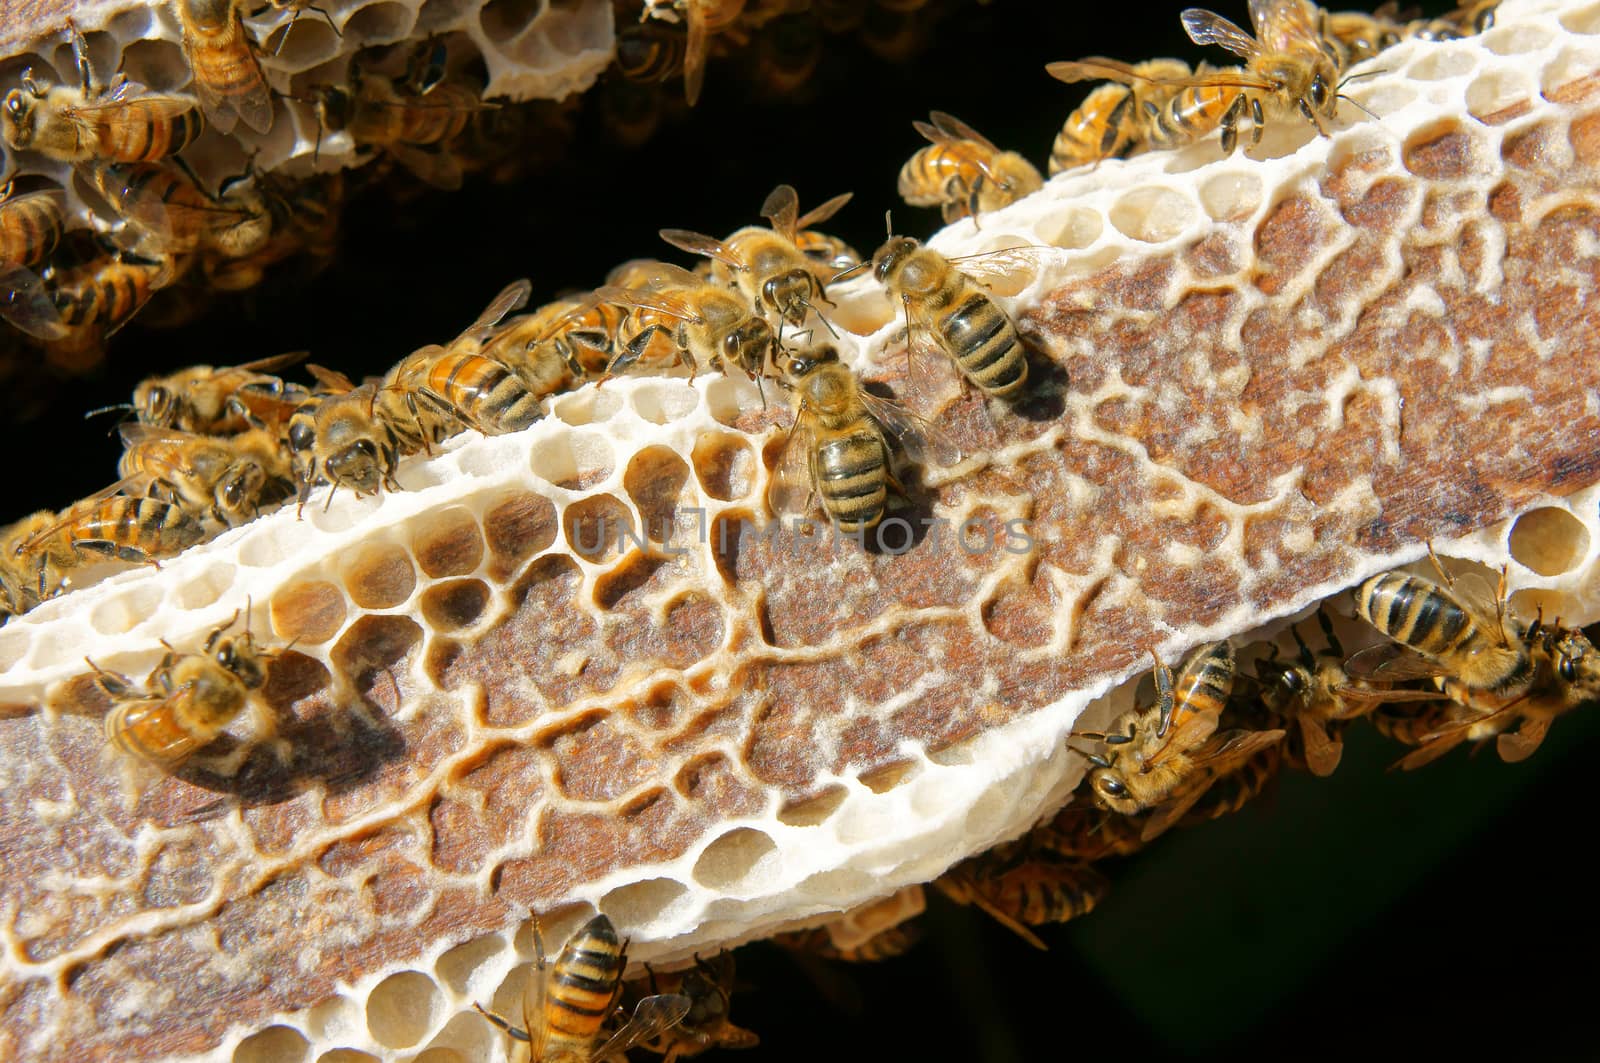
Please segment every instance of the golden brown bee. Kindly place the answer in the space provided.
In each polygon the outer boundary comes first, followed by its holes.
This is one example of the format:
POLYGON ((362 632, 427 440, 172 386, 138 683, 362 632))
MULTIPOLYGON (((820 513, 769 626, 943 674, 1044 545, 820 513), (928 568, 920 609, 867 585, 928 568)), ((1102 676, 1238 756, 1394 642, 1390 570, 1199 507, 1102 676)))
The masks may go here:
POLYGON ((1202 823, 1235 813, 1247 803, 1260 795, 1276 778, 1285 760, 1286 751, 1282 742, 1259 749, 1236 769, 1217 777, 1182 818, 1184 824, 1202 823))
POLYGON ((1110 889, 1109 881, 1085 862, 1063 860, 1035 850, 1024 841, 1003 845, 958 864, 934 882, 946 896, 959 904, 977 906, 1041 951, 1047 947, 1030 928, 1048 923, 1062 923, 1089 913, 1110 889))
POLYGON ((814 229, 803 229, 796 234, 795 243, 804 255, 811 260, 820 280, 827 281, 841 273, 861 265, 863 260, 859 252, 842 239, 814 229))
POLYGON ((59 338, 66 332, 59 313, 35 270, 54 250, 62 234, 64 195, 58 188, 16 195, 9 183, 0 189, 0 317, 25 333, 41 339, 59 338))
POLYGON ((254 424, 261 424, 274 431, 288 418, 304 395, 271 373, 298 364, 309 352, 297 351, 229 367, 193 366, 168 375, 146 378, 135 387, 131 409, 141 424, 205 435, 221 435, 246 431, 254 424))
MULTIPOLYGON (((1093 165, 1104 159, 1128 157, 1142 150, 1148 141, 1146 104, 1161 106, 1171 99, 1175 91, 1164 86, 1165 82, 1190 78, 1193 74, 1187 64, 1175 59, 1156 59, 1130 67, 1128 80, 1107 82, 1094 88, 1068 117, 1053 143, 1047 170, 1052 175, 1083 165, 1093 165)), ((1055 76, 1058 63, 1046 68, 1055 76)))
POLYGON ((101 669, 89 660, 97 682, 115 704, 105 719, 106 737, 114 748, 168 771, 178 768, 196 751, 214 740, 242 711, 253 691, 259 690, 266 681, 267 666, 274 655, 258 650, 248 629, 236 638, 221 637, 236 620, 236 616, 209 634, 200 653, 168 652, 150 677, 151 690, 135 691, 126 677, 101 669))
POLYGON ((607 369, 608 375, 624 372, 650 350, 660 336, 670 338, 677 354, 694 375, 702 363, 720 367, 727 372, 732 366, 742 369, 753 379, 764 373, 775 339, 768 321, 753 312, 748 300, 717 285, 707 283, 686 270, 662 265, 660 288, 623 287, 608 284, 596 290, 590 298, 653 313, 655 317, 633 314, 632 330, 607 369))
POLYGON ((253 287, 261 282, 268 268, 296 254, 305 253, 320 261, 330 260, 336 249, 344 186, 342 173, 316 174, 285 185, 262 173, 255 176, 262 204, 268 216, 270 237, 256 250, 243 254, 202 253, 201 266, 207 283, 216 290, 235 291, 253 287))
POLYGON ((962 459, 959 450, 939 431, 903 407, 864 391, 852 371, 842 364, 833 345, 822 344, 788 356, 783 367, 786 384, 795 391, 793 425, 768 487, 767 501, 774 514, 805 514, 814 498, 820 498, 826 513, 842 533, 859 534, 877 527, 885 514, 889 485, 904 494, 889 470, 890 454, 886 432, 895 437, 910 461, 952 466, 962 459))
POLYGON ((138 236, 138 246, 142 253, 183 255, 206 248, 229 258, 251 254, 261 248, 271 235, 272 218, 259 194, 248 188, 211 196, 184 173, 158 164, 115 165, 98 166, 94 171, 95 186, 138 236))
POLYGON ((0 618, 23 614, 38 605, 43 598, 39 588, 44 573, 37 567, 43 555, 22 552, 22 546, 53 525, 58 518, 52 510, 42 510, 9 525, 0 534, 0 618))
POLYGON ((1374 12, 1352 11, 1324 12, 1322 18, 1322 31, 1326 39, 1338 48, 1344 67, 1369 59, 1397 43, 1408 35, 1406 24, 1392 17, 1393 4, 1385 4, 1374 12))
POLYGON ((131 94, 131 85, 123 81, 108 89, 94 86, 83 35, 73 26, 70 35, 80 86, 42 86, 25 70, 21 88, 8 91, 0 108, 0 132, 11 147, 74 163, 96 160, 127 162, 155 161, 182 151, 198 137, 205 124, 193 98, 158 94, 131 94))
POLYGON ((1033 264, 1034 248, 1011 248, 953 261, 908 237, 892 236, 875 254, 871 265, 876 279, 906 310, 909 346, 916 342, 911 333, 917 330, 931 338, 953 361, 964 378, 991 396, 1007 399, 1019 395, 1027 384, 1028 370, 1026 356, 1015 328, 1007 315, 973 278, 991 271, 998 275, 1033 264))
POLYGON ((734 24, 743 12, 746 0, 647 0, 641 19, 650 18, 660 11, 671 11, 675 18, 680 18, 688 25, 682 62, 685 84, 685 98, 691 107, 696 103, 702 90, 705 64, 711 37, 734 24))
POLYGON ((40 600, 53 596, 66 576, 92 560, 115 560, 148 564, 176 555, 206 537, 202 523, 178 506, 161 500, 114 494, 115 486, 74 504, 50 521, 36 521, 31 535, 12 546, 12 563, 30 575, 29 582, 40 600))
MULTIPOLYGON (((1126 87, 1138 100, 1124 127, 1128 140, 1124 154, 1133 154, 1147 146, 1168 149, 1191 143, 1221 126, 1223 150, 1231 152, 1236 144, 1238 124, 1248 107, 1253 119, 1252 137, 1259 138, 1264 119, 1260 101, 1248 96, 1241 88, 1246 71, 1236 68, 1218 70, 1202 63, 1192 71, 1174 59, 1134 65, 1103 57, 1089 57, 1081 60, 1051 63, 1045 68, 1051 76, 1068 83, 1104 80, 1126 87)), ((1113 99, 1111 86, 1100 86, 1090 96, 1104 103, 1113 99)))
POLYGON ((1092 863, 1105 858, 1127 856, 1143 848, 1145 844, 1142 834, 1144 823, 1140 818, 1117 813, 1086 803, 1074 803, 1068 805, 1048 823, 1034 829, 1028 837, 1039 848, 1066 859, 1092 863))
POLYGON ((801 217, 798 212, 798 196, 793 186, 779 185, 765 200, 760 213, 771 223, 771 229, 749 226, 731 235, 726 242, 699 233, 675 229, 662 229, 659 235, 670 244, 692 253, 704 255, 728 267, 738 288, 755 305, 777 316, 779 321, 800 327, 817 301, 825 301, 824 281, 817 276, 816 264, 800 250, 797 240, 800 230, 829 219, 851 199, 851 193, 840 194, 801 217))
POLYGON ((1493 26, 1495 13, 1500 0, 1464 0, 1456 9, 1438 18, 1414 20, 1405 24, 1403 37, 1427 40, 1455 40, 1483 32, 1493 26))
MULTIPOLYGON (((533 391, 547 393, 568 385, 573 377, 594 377, 602 375, 617 353, 619 339, 628 325, 628 311, 623 307, 589 298, 570 297, 555 300, 530 313, 514 318, 493 333, 485 343, 482 353, 515 369, 533 391)), ((634 286, 625 279, 622 286, 634 286)))
POLYGON ((537 920, 534 925, 535 963, 523 1001, 524 1030, 512 1026, 508 1021, 475 1005, 478 1011, 513 1038, 530 1044, 530 1063, 595 1063, 622 1055, 629 1048, 659 1036, 680 1021, 691 1010, 692 1000, 681 994, 658 994, 641 998, 627 1023, 599 1044, 602 1027, 620 996, 626 951, 607 916, 598 915, 577 931, 548 968, 537 920))
POLYGON ((1004 152, 965 123, 942 111, 931 112, 932 123, 914 122, 915 129, 931 143, 917 152, 903 165, 898 178, 899 195, 908 203, 917 206, 939 206, 946 223, 1002 208, 1041 188, 1044 181, 1035 167, 1017 152, 1004 152))
POLYGON ((1105 733, 1074 733, 1101 743, 1105 753, 1087 755, 1093 767, 1089 774, 1090 793, 1102 807, 1126 815, 1155 810, 1140 835, 1147 842, 1184 817, 1218 778, 1237 770, 1260 750, 1283 739, 1283 730, 1251 731, 1240 729, 1217 733, 1217 726, 1233 685, 1235 666, 1232 650, 1226 641, 1202 645, 1187 659, 1174 687, 1171 671, 1158 660, 1155 671, 1157 698, 1152 707, 1128 709, 1105 733))
POLYGON ((262 73, 250 38, 242 25, 240 0, 173 0, 183 31, 183 48, 193 74, 193 88, 211 122, 224 133, 231 132, 238 120, 261 135, 270 131, 274 116, 271 91, 262 73))
POLYGON ((229 528, 255 519, 262 505, 284 500, 291 492, 292 471, 275 433, 259 427, 228 437, 203 436, 141 424, 124 424, 120 430, 125 449, 119 463, 120 487, 129 492, 173 502, 196 516, 209 517, 229 528))
POLYGON ((695 957, 694 966, 683 971, 660 975, 647 966, 649 992, 654 995, 665 993, 680 994, 690 1000, 690 1008, 679 1022, 642 1046, 665 1057, 664 1063, 680 1058, 698 1055, 711 1048, 737 1050, 757 1047, 760 1038, 751 1031, 733 1024, 729 1017, 729 1005, 735 979, 735 963, 732 953, 724 951, 709 961, 695 957))
POLYGON ((773 942, 793 951, 851 963, 878 963, 905 954, 920 938, 920 932, 914 924, 904 923, 883 929, 860 943, 849 947, 842 947, 835 943, 827 926, 816 927, 809 930, 779 933, 772 937, 773 942))
POLYGON ((403 452, 413 452, 441 439, 456 418, 486 434, 502 434, 527 428, 543 414, 540 402, 549 391, 533 391, 518 372, 482 352, 486 336, 507 314, 525 304, 532 284, 522 279, 504 289, 470 328, 449 345, 424 347, 401 361, 386 377, 379 401, 401 440, 403 452))
POLYGON ((172 281, 179 264, 169 257, 150 259, 108 249, 91 237, 75 241, 66 241, 40 275, 64 330, 47 347, 54 358, 57 348, 71 358, 98 361, 104 341, 129 321, 157 290, 172 281))
POLYGON ((306 367, 319 382, 319 389, 299 405, 288 421, 287 437, 301 486, 299 503, 302 507, 319 477, 333 485, 328 501, 339 486, 348 487, 359 496, 378 493, 382 489, 399 490, 394 477, 400 446, 395 427, 378 409, 378 387, 371 383, 358 387, 338 373, 313 364, 306 367))

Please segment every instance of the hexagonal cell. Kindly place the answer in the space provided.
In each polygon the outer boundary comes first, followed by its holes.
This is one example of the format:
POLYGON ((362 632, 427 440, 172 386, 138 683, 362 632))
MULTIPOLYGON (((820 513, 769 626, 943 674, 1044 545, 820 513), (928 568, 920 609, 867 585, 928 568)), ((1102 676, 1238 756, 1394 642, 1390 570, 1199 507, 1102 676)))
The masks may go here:
POLYGON ((175 591, 173 600, 180 608, 192 610, 203 608, 215 602, 233 586, 236 570, 232 564, 220 562, 210 565, 199 573, 186 579, 175 591))
POLYGON ((435 971, 439 978, 450 990, 458 995, 466 995, 469 991, 471 981, 477 972, 501 956, 509 946, 505 938, 497 934, 493 934, 469 940, 448 950, 439 957, 435 964, 435 971))
POLYGON ((1549 44, 1554 36, 1545 27, 1529 23, 1523 23, 1517 25, 1491 29, 1480 36, 1480 43, 1490 51, 1498 55, 1515 55, 1541 50, 1549 44))
POLYGON ((1109 213, 1111 223, 1117 230, 1130 238, 1149 243, 1157 243, 1172 239, 1182 233, 1196 216, 1194 204, 1184 195, 1172 189, 1159 187, 1142 187, 1123 195, 1112 207, 1109 213))
MULTIPOLYGON (((441 1046, 432 1046, 411 1059, 410 1063, 468 1063, 469 1057, 461 1051, 451 1047, 441 1046)), ((488 1058, 487 1052, 472 1055, 470 1058, 488 1058)), ((457 1017, 465 1019, 466 1015, 457 1017)))
POLYGON ((636 552, 632 557, 600 576, 595 582, 594 597, 596 603, 601 609, 612 610, 630 593, 647 584, 653 576, 666 562, 662 559, 636 552))
POLYGON ((152 92, 161 93, 177 89, 188 82, 190 74, 180 46, 172 41, 150 38, 130 41, 122 51, 120 58, 120 69, 131 81, 147 86, 152 92))
POLYGON ((683 884, 670 878, 657 878, 629 884, 614 889, 602 897, 598 909, 621 927, 637 927, 645 925, 671 911, 691 898, 691 891, 683 884))
POLYGON ((378 1057, 366 1052, 350 1048, 336 1048, 323 1053, 317 1057, 317 1063, 381 1063, 378 1057))
POLYGON ((874 793, 885 793, 916 777, 919 766, 918 762, 913 760, 902 760, 893 762, 859 773, 858 780, 874 793))
POLYGON ((714 890, 748 893, 758 891, 775 880, 782 871, 782 859, 773 840, 766 833, 750 828, 738 828, 721 835, 707 846, 696 861, 692 874, 698 884, 714 890))
POLYGON ((586 497, 569 505, 563 515, 563 530, 569 549, 586 560, 599 563, 621 555, 627 549, 643 549, 645 544, 635 525, 632 512, 623 502, 612 495, 603 493, 586 497))
POLYGON ((481 617, 489 601, 490 593, 487 584, 475 579, 449 580, 432 586, 422 595, 421 610, 425 621, 434 632, 451 631, 470 626, 481 617))
POLYGON ((1407 76, 1417 80, 1441 80, 1468 75, 1477 67, 1477 62, 1469 49, 1443 44, 1419 51, 1419 58, 1406 69, 1407 76))
POLYGON ((699 392, 683 381, 665 380, 653 381, 634 388, 631 395, 631 401, 634 408, 643 419, 658 424, 665 424, 688 415, 698 407, 700 399, 699 392))
POLYGON ((1519 71, 1498 70, 1487 72, 1474 79, 1466 88, 1466 100, 1469 113, 1480 119, 1502 112, 1516 104, 1532 100, 1538 91, 1530 76, 1519 71))
POLYGON ((455 507, 427 515, 413 535, 413 556, 425 575, 436 578, 469 574, 476 570, 482 561, 485 547, 483 535, 474 516, 464 508, 455 507))
POLYGON ((735 427, 743 414, 761 409, 762 404, 761 395, 754 382, 740 374, 720 376, 707 386, 706 395, 708 406, 714 419, 727 426, 735 427))
POLYGON ((161 589, 153 585, 145 585, 130 589, 96 605, 89 615, 90 626, 100 634, 120 634, 131 630, 156 613, 163 596, 161 589))
POLYGON ((647 537, 654 542, 664 542, 674 535, 678 507, 689 475, 689 468, 675 452, 663 446, 651 446, 640 451, 631 459, 624 474, 623 487, 638 511, 647 537))
POLYGON ((604 437, 590 433, 572 432, 537 441, 530 450, 530 466, 534 474, 545 481, 572 490, 584 490, 608 479, 615 467, 615 456, 612 446, 604 437))
POLYGON ((555 506, 548 498, 531 492, 518 492, 505 496, 483 514, 483 529, 491 557, 490 574, 498 579, 508 578, 529 557, 547 548, 554 542, 558 523, 555 506))
POLYGON ((1205 180, 1201 186, 1200 193, 1201 204, 1212 219, 1219 221, 1231 221, 1245 218, 1254 213, 1261 204, 1263 187, 1260 177, 1253 172, 1237 171, 1218 174, 1205 180))
POLYGON ((433 979, 421 972, 405 971, 390 976, 374 988, 367 1001, 367 1025, 374 1039, 388 1048, 406 1048, 418 1044, 431 1028, 443 1006, 443 997, 433 979))
POLYGON ((345 676, 361 683, 375 673, 395 668, 421 639, 422 631, 419 625, 408 617, 388 615, 367 615, 356 620, 330 651, 330 660, 334 667, 345 676))
POLYGON ((778 821, 786 825, 800 827, 818 826, 826 822, 837 811, 849 792, 845 786, 835 783, 816 795, 783 806, 777 813, 778 821))
POLYGON ((1592 47, 1570 47, 1564 49, 1544 65, 1540 73, 1541 92, 1548 99, 1559 102, 1573 102, 1586 99, 1593 93, 1595 63, 1592 47))
POLYGON ((1403 164, 1412 173, 1431 180, 1453 180, 1465 177, 1481 169, 1482 165, 1479 155, 1478 138, 1464 129, 1453 118, 1427 125, 1413 132, 1406 140, 1402 153, 1403 164))
POLYGON ((829 297, 837 300, 837 305, 827 311, 827 318, 835 328, 860 336, 869 336, 894 320, 898 306, 891 302, 879 286, 869 288, 856 287, 847 297, 831 293, 829 297))
POLYGON ((0 671, 9 669, 24 658, 31 646, 31 636, 27 629, 17 624, 9 624, 0 629, 0 671))
POLYGON ((280 1025, 268 1027, 246 1038, 237 1045, 232 1056, 233 1063, 298 1063, 309 1058, 311 1045, 301 1032, 289 1026, 280 1025))
POLYGON ((416 573, 409 554, 397 544, 383 543, 360 547, 352 557, 345 560, 340 577, 353 602, 361 609, 383 609, 396 607, 408 600, 416 586, 416 573))
POLYGON ((485 34, 491 41, 502 42, 515 40, 525 32, 539 16, 544 6, 542 0, 490 0, 484 6, 480 14, 480 20, 485 34))
POLYGON ((476 6, 475 0, 426 0, 420 5, 413 31, 416 35, 428 35, 459 22, 467 12, 476 6))
POLYGON ((600 387, 584 387, 575 392, 560 396, 554 400, 552 410, 557 418, 570 425, 581 426, 610 419, 621 407, 623 401, 617 389, 608 389, 600 387))
POLYGON ((238 562, 244 566, 265 568, 274 566, 296 552, 299 533, 293 523, 269 518, 263 521, 257 521, 248 536, 241 542, 237 555, 238 562))
POLYGON ((312 13, 301 11, 296 16, 285 19, 263 41, 264 51, 272 56, 274 65, 297 71, 304 70, 330 60, 340 52, 341 42, 339 35, 328 21, 312 13))
POLYGON ((282 641, 294 641, 307 645, 321 644, 331 638, 343 624, 347 608, 347 599, 339 586, 324 580, 312 580, 291 585, 273 597, 270 607, 271 624, 275 635, 282 641))
POLYGON ((1104 220, 1100 213, 1092 209, 1069 207, 1055 212, 1042 223, 1040 235, 1045 240, 1055 246, 1067 249, 1081 249, 1089 246, 1098 240, 1104 229, 1104 220))
POLYGON ((351 51, 360 46, 395 42, 405 39, 410 33, 414 19, 413 9, 398 3, 374 3, 360 8, 345 23, 342 30, 345 48, 351 51))
POLYGON ((1567 510, 1557 507, 1543 507, 1524 514, 1515 521, 1509 535, 1509 547, 1512 558, 1542 576, 1560 575, 1577 567, 1588 553, 1591 534, 1581 521, 1567 510))
MULTIPOLYGON (((413 1059, 410 1063, 471 1063, 498 1058, 495 1048, 504 1043, 505 1035, 471 1010, 453 1016, 430 1042, 427 1049, 413 1059)), ((517 1016, 520 1026, 520 1013, 513 1012, 517 1016)))
POLYGON ((697 437, 691 456, 700 486, 710 497, 723 501, 731 501, 743 498, 753 490, 756 476, 756 454, 744 437, 722 432, 706 432, 697 437))
POLYGON ((1600 4, 1595 4, 1580 9, 1563 13, 1558 18, 1559 23, 1570 32, 1587 35, 1600 33, 1600 4))

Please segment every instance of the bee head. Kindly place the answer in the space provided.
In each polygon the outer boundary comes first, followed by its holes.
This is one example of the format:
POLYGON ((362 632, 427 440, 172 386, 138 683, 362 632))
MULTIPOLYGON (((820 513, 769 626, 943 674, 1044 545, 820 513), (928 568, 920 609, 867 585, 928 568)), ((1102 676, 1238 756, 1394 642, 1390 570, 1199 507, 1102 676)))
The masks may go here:
POLYGON ((226 473, 216 492, 216 499, 220 512, 229 518, 239 517, 247 520, 254 517, 256 510, 256 502, 266 482, 266 473, 256 461, 244 461, 233 466, 226 473))
POLYGON ((171 427, 175 422, 177 411, 176 394, 165 385, 153 384, 146 387, 141 387, 135 397, 135 405, 140 414, 140 419, 146 423, 160 427, 171 427))
POLYGON ((234 638, 221 640, 212 655, 217 665, 237 677, 247 688, 254 689, 261 687, 265 681, 265 670, 259 657, 255 652, 250 636, 246 634, 234 638))
POLYGON ((752 374, 762 371, 767 353, 774 341, 770 326, 760 317, 750 317, 723 336, 720 353, 724 366, 737 366, 752 374))
POLYGON ((8 143, 19 149, 26 149, 33 141, 35 127, 37 90, 30 82, 25 83, 35 90, 31 93, 25 89, 11 89, 6 95, 0 109, 0 129, 8 143))
POLYGON ((803 269, 795 269, 769 278, 762 287, 763 300, 789 322, 796 325, 802 324, 810 308, 809 297, 812 285, 811 275, 803 269))
POLYGON ((1136 811, 1136 805, 1119 773, 1110 768, 1097 768, 1090 773, 1091 789, 1097 801, 1104 807, 1110 810, 1126 814, 1136 811))
POLYGON ((341 85, 324 86, 318 93, 316 99, 316 111, 322 127, 331 132, 341 132, 348 124, 353 107, 353 98, 349 90, 341 85))
POLYGON ((887 284, 889 277, 898 271, 899 265, 920 248, 919 242, 912 238, 892 235, 873 257, 873 275, 880 284, 887 284))
POLYGON ((369 439, 359 439, 326 458, 324 465, 325 472, 332 482, 352 488, 358 495, 375 493, 379 490, 382 479, 378 448, 375 442, 369 439))

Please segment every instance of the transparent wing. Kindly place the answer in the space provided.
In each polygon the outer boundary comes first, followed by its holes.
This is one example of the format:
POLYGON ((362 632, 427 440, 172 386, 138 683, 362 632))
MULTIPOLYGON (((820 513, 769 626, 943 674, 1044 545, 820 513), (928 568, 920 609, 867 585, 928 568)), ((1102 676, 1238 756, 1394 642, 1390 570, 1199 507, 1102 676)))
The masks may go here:
POLYGON ((0 266, 0 317, 24 333, 45 340, 59 339, 65 336, 68 330, 42 281, 36 274, 22 266, 0 266))
POLYGON ((830 199, 802 216, 796 221, 795 226, 797 232, 827 221, 852 199, 853 193, 845 192, 830 199))
POLYGON ((669 292, 644 291, 607 285, 596 290, 595 294, 601 301, 653 310, 679 319, 693 321, 700 320, 700 315, 687 301, 669 292))
POLYGON ((719 239, 692 231, 677 229, 661 229, 658 234, 664 241, 680 249, 716 260, 735 269, 744 269, 743 264, 739 257, 719 239))
POLYGON ((1526 717, 1516 732, 1504 733, 1497 736, 1496 745, 1497 752, 1504 762, 1515 763, 1526 759, 1536 751, 1542 743, 1550 725, 1550 718, 1541 717, 1526 717))
POLYGON ((796 422, 790 432, 768 485, 767 498, 768 507, 775 516, 787 514, 804 515, 813 491, 810 464, 812 437, 810 428, 797 413, 796 422))
POLYGON ((1241 70, 1208 70, 1202 65, 1191 77, 1154 77, 1143 73, 1130 64, 1103 57, 1088 57, 1080 60, 1056 62, 1047 65, 1046 70, 1051 76, 1068 83, 1107 80, 1129 85, 1142 83, 1172 88, 1203 87, 1237 88, 1267 90, 1273 87, 1271 83, 1241 70))
POLYGON ((305 360, 309 355, 309 350, 300 350, 269 357, 231 367, 235 371, 268 373, 294 366, 305 360))
POLYGON ((762 205, 761 216, 769 222, 774 230, 794 242, 798 229, 798 194, 792 185, 781 184, 772 191, 762 205))
POLYGON ((1259 45, 1251 35, 1232 22, 1213 12, 1203 9, 1191 8, 1183 11, 1180 18, 1192 42, 1202 45, 1214 44, 1248 60, 1252 58, 1259 52, 1259 45))
POLYGON ((355 390, 355 385, 348 377, 338 371, 327 368, 314 363, 307 363, 306 370, 313 377, 326 393, 333 394, 343 394, 355 390))
POLYGON ((1219 723, 1219 715, 1215 712, 1186 712, 1176 716, 1164 743, 1149 757, 1148 764, 1152 766, 1158 764, 1169 756, 1195 750, 1213 739, 1213 735, 1219 723))
POLYGON ((1302 715, 1298 720, 1307 768, 1317 777, 1326 777, 1332 774, 1342 758, 1343 741, 1330 734, 1324 721, 1302 715))
POLYGON ((1306 44, 1316 47, 1320 45, 1321 31, 1317 9, 1303 0, 1249 0, 1248 8, 1259 46, 1263 50, 1273 52, 1287 51, 1306 44))
POLYGON ((606 285, 634 290, 654 290, 677 286, 695 286, 704 282, 689 270, 673 264, 650 259, 633 259, 623 263, 609 272, 606 277, 606 285))
POLYGON ((994 144, 972 127, 958 118, 946 112, 932 111, 930 115, 934 129, 942 136, 928 138, 936 143, 952 140, 966 140, 974 143, 990 152, 995 152, 999 150, 994 144))
POLYGON ((480 339, 510 313, 525 306, 531 292, 531 282, 525 278, 513 282, 504 288, 469 327, 457 337, 456 343, 480 339))
POLYGON ((1048 256, 1058 250, 1044 245, 1023 245, 949 259, 961 272, 979 283, 1010 280, 1021 274, 1033 274, 1039 270, 1048 256))
POLYGON ((881 427, 896 437, 909 460, 923 465, 948 466, 957 464, 963 459, 959 446, 935 425, 895 402, 871 394, 863 390, 858 393, 864 405, 881 427))
POLYGON ((691 998, 682 994, 658 994, 641 999, 628 1022, 589 1055, 590 1061, 600 1061, 623 1053, 641 1042, 650 1040, 680 1022, 692 1006, 691 998))
POLYGON ((687 102, 691 107, 696 104, 703 86, 704 69, 708 48, 708 33, 705 14, 700 3, 691 2, 686 13, 687 37, 684 60, 685 96, 687 102))
MULTIPOLYGON (((63 110, 84 115, 108 116, 127 109, 136 102, 141 112, 137 117, 142 122, 147 118, 158 121, 171 120, 197 108, 196 102, 189 98, 159 95, 142 95, 131 97, 118 95, 101 97, 92 102, 81 103, 63 110)), ((121 91, 127 92, 126 84, 121 91)))
POLYGON ((1352 679, 1390 683, 1432 678, 1449 674, 1449 669, 1407 648, 1391 643, 1369 647, 1350 656, 1344 661, 1344 670, 1352 679))

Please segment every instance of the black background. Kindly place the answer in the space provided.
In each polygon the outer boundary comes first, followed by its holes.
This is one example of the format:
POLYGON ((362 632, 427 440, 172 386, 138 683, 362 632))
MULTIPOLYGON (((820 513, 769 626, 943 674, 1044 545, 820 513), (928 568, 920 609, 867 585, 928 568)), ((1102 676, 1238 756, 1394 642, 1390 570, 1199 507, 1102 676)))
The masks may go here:
MULTIPOLYGON (((1040 955, 979 914, 933 901, 925 940, 905 959, 867 968, 830 965, 822 979, 771 945, 743 949, 734 1017, 766 1041, 747 1058, 902 1058, 1004 1060, 1071 1057, 1320 1058, 1518 1051, 1593 1058, 1588 967, 1596 945, 1588 869, 1590 787, 1586 757, 1600 724, 1582 714, 1560 722, 1545 749, 1522 766, 1459 753, 1412 776, 1383 770, 1399 754, 1368 730, 1353 731, 1345 765, 1330 781, 1295 776, 1235 818, 1174 836, 1113 870, 1114 892, 1090 918, 1041 932, 1053 949, 1040 955)), ((347 210, 344 252, 334 267, 307 283, 279 282, 182 331, 126 328, 98 377, 62 383, 47 416, 4 423, 15 514, 66 503, 112 480, 118 445, 80 411, 125 398, 141 375, 194 362, 230 364, 298 348, 354 376, 380 370, 420 344, 454 336, 509 279, 531 276, 536 303, 564 288, 594 286, 615 262, 669 251, 654 235, 664 225, 721 233, 754 222, 763 197, 780 180, 797 185, 804 208, 849 188, 857 198, 829 227, 868 252, 882 239, 882 210, 895 206, 898 230, 931 233, 937 219, 895 200, 895 173, 920 142, 909 122, 943 108, 1042 163, 1056 129, 1083 91, 1044 76, 1044 62, 1094 53, 1134 59, 1169 53, 1198 60, 1176 20, 1181 3, 1052 4, 1002 0, 946 17, 932 46, 908 62, 888 65, 851 40, 835 38, 803 104, 753 104, 725 67, 714 62, 693 118, 638 151, 609 146, 591 109, 580 116, 578 143, 556 168, 509 189, 475 182, 456 196, 430 195, 399 205, 374 197, 347 210)))

